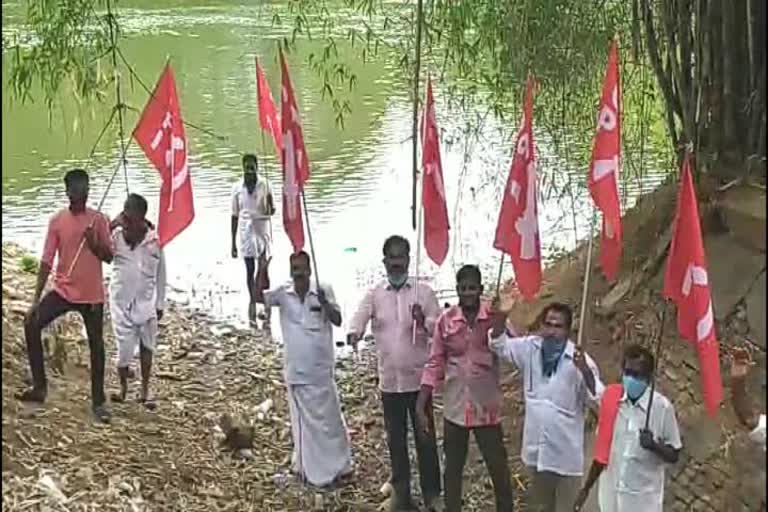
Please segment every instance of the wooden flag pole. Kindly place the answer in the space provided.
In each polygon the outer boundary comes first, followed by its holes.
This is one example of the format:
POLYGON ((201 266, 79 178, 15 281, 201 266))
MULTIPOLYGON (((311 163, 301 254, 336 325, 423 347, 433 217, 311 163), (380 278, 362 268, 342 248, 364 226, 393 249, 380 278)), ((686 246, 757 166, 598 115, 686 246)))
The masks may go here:
POLYGON ((500 251, 499 269, 496 282, 496 298, 500 300, 500 294, 502 275, 503 268, 504 262, 504 257, 505 253, 502 251, 500 251))
POLYGON ((317 271, 317 265, 314 248, 313 240, 310 227, 309 220, 308 209, 307 207, 305 193, 302 186, 301 195, 303 208, 305 217, 306 227, 310 249, 310 252, 316 284, 318 291, 320 290, 320 284, 319 275, 317 271))
MULTIPOLYGON (((415 280, 414 287, 415 300, 413 304, 418 304, 419 269, 420 268, 421 250, 422 239, 421 234, 423 226, 423 202, 419 203, 417 220, 416 255, 415 280)), ((412 344, 415 345, 416 341, 417 324, 414 318, 412 326, 412 344)))
POLYGON ((667 300, 665 298, 663 308, 660 315, 660 325, 656 335, 656 344, 654 356, 655 360, 651 384, 648 406, 646 410, 645 429, 649 429, 651 411, 657 378, 657 371, 660 364, 661 348, 665 324, 666 314, 668 306, 667 300))
POLYGON ((584 329, 586 318, 587 302, 589 294, 589 289, 592 264, 594 228, 596 217, 596 213, 593 205, 592 210, 592 216, 590 224, 587 253, 585 274, 583 286, 580 312, 579 325, 577 336, 577 341, 576 346, 580 348, 583 343, 584 329))

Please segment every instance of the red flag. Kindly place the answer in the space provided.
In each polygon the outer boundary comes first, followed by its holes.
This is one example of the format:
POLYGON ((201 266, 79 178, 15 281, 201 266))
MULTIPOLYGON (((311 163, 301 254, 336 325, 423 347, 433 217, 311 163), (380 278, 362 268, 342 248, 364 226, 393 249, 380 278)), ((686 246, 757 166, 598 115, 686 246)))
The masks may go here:
POLYGON ((603 214, 601 234, 601 249, 600 260, 603 271, 608 280, 612 281, 616 278, 621 260, 622 242, 621 214, 617 181, 620 164, 621 131, 620 126, 621 104, 617 45, 614 40, 610 49, 608 63, 604 82, 588 180, 590 193, 597 207, 603 214))
POLYGON ((158 169, 162 181, 159 204, 158 233, 160 245, 165 246, 191 223, 194 217, 193 190, 188 166, 187 143, 176 88, 174 74, 170 64, 167 64, 149 100, 133 133, 135 139, 154 166, 158 169))
POLYGON ((677 202, 677 209, 672 240, 668 257, 664 285, 664 295, 676 303, 677 309, 677 323, 680 336, 696 346, 698 352, 704 401, 707 412, 712 416, 716 416, 722 396, 722 385, 720 373, 718 342, 716 336, 709 281, 700 225, 697 201, 693 185, 689 158, 687 154, 683 166, 677 202))
POLYGON ((523 114, 497 224, 494 247, 510 255, 512 260, 517 284, 524 298, 530 302, 539 291, 542 276, 541 265, 540 239, 538 228, 537 203, 537 185, 535 149, 533 134, 533 96, 534 80, 532 76, 527 81, 524 103, 523 114))
POLYGON ((257 89, 257 96, 259 112, 259 120, 261 129, 271 134, 278 153, 279 155, 282 150, 282 137, 280 119, 278 115, 271 91, 267 83, 263 70, 260 65, 257 56, 256 61, 257 89))
POLYGON ((301 196, 304 184, 309 177, 309 165, 304 143, 303 136, 296 99, 285 60, 281 49, 280 56, 282 75, 281 109, 282 115, 282 142, 283 196, 283 205, 282 209, 284 228, 290 239, 295 252, 302 250, 304 245, 304 234, 301 203, 301 196))
POLYGON ((436 122, 433 93, 430 78, 428 78, 427 85, 425 107, 422 119, 421 129, 422 135, 422 195, 424 234, 424 243, 427 254, 436 264, 441 265, 447 255, 449 241, 448 232, 450 228, 448 219, 439 143, 439 134, 436 122))

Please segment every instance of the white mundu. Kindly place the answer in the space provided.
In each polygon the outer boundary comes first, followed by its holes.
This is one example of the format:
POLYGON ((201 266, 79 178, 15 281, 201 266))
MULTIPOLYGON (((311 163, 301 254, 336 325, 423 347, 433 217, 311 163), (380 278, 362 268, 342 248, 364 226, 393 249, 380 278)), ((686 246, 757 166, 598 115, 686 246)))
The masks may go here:
POLYGON ((240 257, 247 258, 257 258, 264 253, 269 253, 270 243, 268 225, 269 217, 268 213, 269 205, 267 199, 270 193, 268 186, 264 181, 258 181, 252 193, 248 193, 246 186, 241 181, 233 186, 232 195, 232 216, 238 217, 239 245, 238 249, 240 257))

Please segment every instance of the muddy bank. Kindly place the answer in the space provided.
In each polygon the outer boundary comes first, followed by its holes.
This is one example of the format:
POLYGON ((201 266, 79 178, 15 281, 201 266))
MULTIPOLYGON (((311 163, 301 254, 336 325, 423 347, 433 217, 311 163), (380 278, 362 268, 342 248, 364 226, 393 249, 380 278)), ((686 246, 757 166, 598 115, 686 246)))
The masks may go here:
MULTIPOLYGON (((765 454, 748 444, 745 431, 738 426, 729 401, 727 356, 733 346, 745 346, 751 351, 756 362, 749 385, 755 407, 765 411, 765 268, 765 191, 736 187, 726 191, 718 191, 705 182, 701 184, 698 191, 718 335, 721 345, 721 366, 726 398, 716 422, 705 415, 701 398, 697 356, 693 347, 677 337, 675 308, 669 305, 659 370, 659 389, 674 402, 682 431, 684 448, 680 462, 668 470, 665 510, 738 511, 765 510, 765 454), (750 197, 747 207, 743 197, 750 197)), ((624 253, 621 274, 615 284, 607 284, 596 264, 591 276, 590 317, 586 332, 586 349, 598 363, 606 383, 618 379, 622 347, 633 342, 648 343, 650 335, 658 328, 657 315, 664 306, 661 291, 675 208, 677 184, 671 183, 644 197, 624 218, 624 253)), ((504 301, 512 310, 510 317, 520 325, 529 325, 544 304, 552 300, 568 302, 578 312, 581 299, 586 253, 585 244, 552 265, 545 274, 545 287, 540 299, 531 304, 522 303, 509 286, 504 301)))
MULTIPOLYGON (((28 373, 22 323, 36 280, 20 247, 3 244, 2 405, 3 409, 2 448, 3 510, 99 510, 272 511, 356 511, 377 510, 384 499, 379 490, 389 475, 389 462, 377 389, 374 354, 367 352, 338 361, 337 381, 353 444, 356 472, 353 484, 324 494, 298 485, 285 476, 291 447, 288 413, 281 373, 280 349, 263 333, 238 330, 212 322, 204 315, 171 304, 162 321, 153 385, 159 410, 147 413, 138 403, 112 404, 113 422, 107 426, 94 423, 90 414, 89 356, 81 319, 73 314, 62 319, 44 333, 50 389, 48 402, 40 408, 23 406, 12 395, 24 386, 28 373), (219 446, 223 434, 217 425, 220 415, 229 413, 241 423, 254 426, 255 438, 251 461, 219 446)), ((492 502, 491 489, 475 448, 468 460, 465 511, 486 511, 492 502)), ((114 361, 114 342, 107 317, 105 328, 107 351, 107 392, 117 389, 114 361)), ((519 469, 513 470, 518 491, 525 481, 519 469)), ((513 465, 517 460, 517 447, 510 449, 513 465)), ((139 381, 132 381, 132 391, 136 391, 139 381)))

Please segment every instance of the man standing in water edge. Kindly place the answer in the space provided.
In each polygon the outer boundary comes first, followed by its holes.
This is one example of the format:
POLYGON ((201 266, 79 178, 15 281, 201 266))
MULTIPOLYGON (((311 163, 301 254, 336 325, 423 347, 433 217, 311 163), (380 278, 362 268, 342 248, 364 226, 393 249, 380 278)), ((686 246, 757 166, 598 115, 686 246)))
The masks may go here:
POLYGON ((272 195, 267 183, 258 179, 258 158, 253 154, 245 154, 242 159, 243 171, 243 180, 235 185, 232 192, 231 233, 231 253, 233 258, 241 257, 245 260, 246 274, 246 282, 249 295, 248 317, 252 325, 256 320, 256 303, 263 303, 260 290, 269 288, 269 280, 266 271, 271 243, 268 226, 269 219, 275 212, 272 195), (261 276, 265 282, 256 287, 256 275, 261 276))

